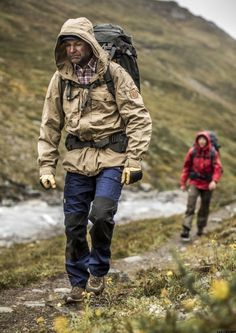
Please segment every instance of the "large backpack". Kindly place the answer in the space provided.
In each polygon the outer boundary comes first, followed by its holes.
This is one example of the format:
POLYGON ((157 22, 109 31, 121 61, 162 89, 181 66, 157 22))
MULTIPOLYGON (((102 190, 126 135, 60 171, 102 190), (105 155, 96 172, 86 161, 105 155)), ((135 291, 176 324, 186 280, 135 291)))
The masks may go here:
POLYGON ((130 74, 140 92, 140 76, 138 67, 137 62, 137 53, 135 48, 132 43, 132 38, 126 34, 122 28, 117 25, 113 25, 109 23, 101 24, 94 26, 94 31, 95 37, 98 42, 102 47, 102 48, 108 52, 111 60, 116 62, 119 64, 130 74))
MULTIPOLYGON (((213 169, 216 151, 219 153, 219 150, 221 146, 219 143, 218 137, 217 136, 215 132, 211 131, 204 131, 209 135, 210 139, 211 147, 210 152, 210 156, 212 168, 213 169)), ((194 159, 197 155, 197 150, 195 149, 197 148, 193 148, 191 156, 191 163, 190 174, 190 178, 193 179, 199 178, 208 180, 211 179, 212 174, 206 175, 202 175, 204 176, 195 173, 192 168, 194 159)), ((193 146, 194 147, 194 143, 193 146)), ((222 171, 223 173, 223 170, 222 171)))
POLYGON ((218 153, 219 151, 219 150, 221 146, 219 143, 218 137, 217 136, 215 132, 211 131, 207 131, 208 134, 210 138, 211 143, 214 148, 218 153))

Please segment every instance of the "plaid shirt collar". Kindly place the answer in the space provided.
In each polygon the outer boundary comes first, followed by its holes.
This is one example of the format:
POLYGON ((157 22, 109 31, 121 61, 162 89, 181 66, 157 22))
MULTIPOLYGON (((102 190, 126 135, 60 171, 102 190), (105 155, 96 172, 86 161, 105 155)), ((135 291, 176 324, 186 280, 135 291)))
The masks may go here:
POLYGON ((88 84, 93 76, 96 72, 97 62, 97 58, 94 56, 93 56, 85 67, 81 67, 77 64, 73 67, 75 68, 75 72, 77 75, 78 79, 81 84, 88 84))

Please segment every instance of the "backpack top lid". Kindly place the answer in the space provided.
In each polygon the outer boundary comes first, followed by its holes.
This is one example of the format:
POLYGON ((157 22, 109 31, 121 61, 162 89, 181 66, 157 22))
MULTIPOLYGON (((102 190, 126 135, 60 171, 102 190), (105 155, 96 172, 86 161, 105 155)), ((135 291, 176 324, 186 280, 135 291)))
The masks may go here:
POLYGON ((124 31, 120 26, 111 24, 112 23, 107 23, 103 24, 95 25, 93 29, 94 29, 94 33, 97 40, 100 44, 109 43, 114 42, 117 38, 120 39, 129 44, 132 45, 132 41, 131 37, 124 33, 124 31))

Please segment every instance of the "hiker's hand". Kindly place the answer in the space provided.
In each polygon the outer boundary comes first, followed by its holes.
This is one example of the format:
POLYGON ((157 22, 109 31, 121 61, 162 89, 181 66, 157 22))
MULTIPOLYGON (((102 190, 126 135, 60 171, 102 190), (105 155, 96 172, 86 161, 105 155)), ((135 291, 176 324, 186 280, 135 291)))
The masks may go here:
POLYGON ((127 167, 126 166, 123 170, 121 182, 123 184, 127 184, 125 185, 131 184, 140 180, 141 180, 143 175, 142 172, 141 168, 127 167))
POLYGON ((46 189, 53 188, 53 189, 56 188, 56 183, 54 175, 50 174, 51 175, 42 175, 40 178, 40 182, 42 186, 46 189))
POLYGON ((186 185, 181 185, 180 188, 184 193, 186 190, 186 185))
POLYGON ((216 187, 216 182, 215 181, 211 181, 209 184, 209 187, 208 187, 210 191, 213 191, 216 187))

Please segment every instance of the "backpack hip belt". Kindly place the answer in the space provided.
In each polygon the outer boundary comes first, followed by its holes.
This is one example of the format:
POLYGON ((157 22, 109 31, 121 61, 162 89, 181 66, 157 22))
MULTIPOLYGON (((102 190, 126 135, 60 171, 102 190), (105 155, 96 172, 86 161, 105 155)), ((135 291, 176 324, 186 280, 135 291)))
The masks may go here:
POLYGON ((191 180, 198 179, 206 181, 209 181, 209 183, 212 179, 212 174, 209 173, 201 174, 194 171, 190 171, 189 177, 191 180))
POLYGON ((73 134, 68 134, 65 141, 65 145, 68 151, 70 151, 76 149, 81 149, 86 147, 104 149, 110 148, 112 150, 119 153, 124 153, 126 150, 128 142, 128 138, 124 132, 120 132, 118 133, 112 134, 112 135, 101 140, 96 142, 94 141, 81 141, 78 136, 72 135, 73 134))

